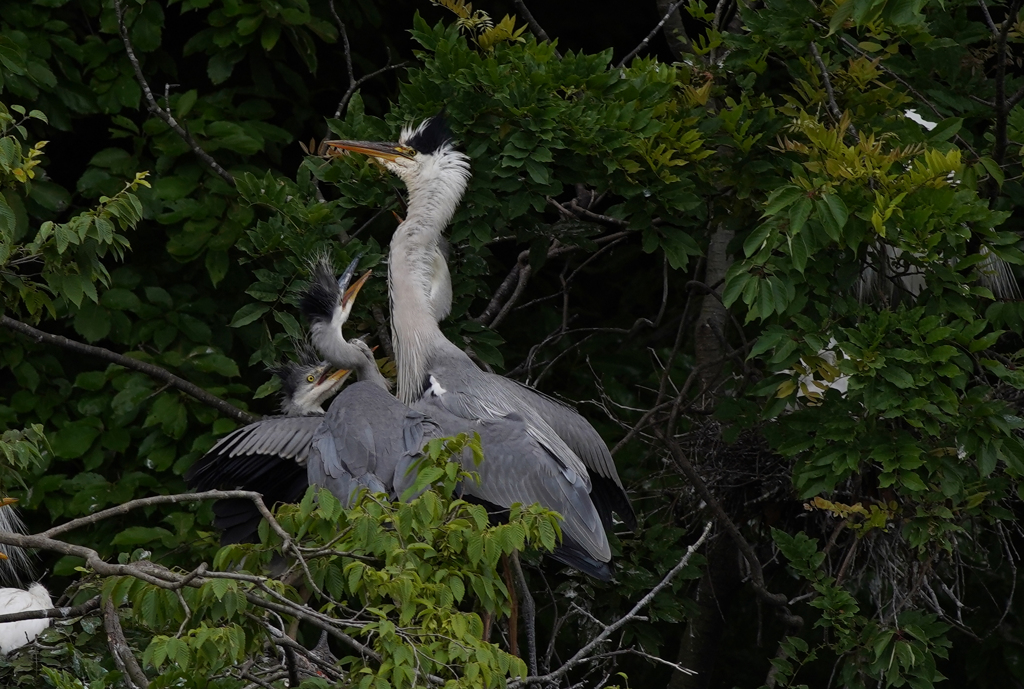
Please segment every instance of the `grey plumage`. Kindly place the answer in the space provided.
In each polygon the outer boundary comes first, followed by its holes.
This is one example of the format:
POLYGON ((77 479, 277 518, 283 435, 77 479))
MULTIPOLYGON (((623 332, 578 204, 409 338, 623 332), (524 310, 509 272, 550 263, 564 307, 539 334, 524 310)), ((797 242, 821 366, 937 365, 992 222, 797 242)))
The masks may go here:
POLYGON ((437 266, 444 255, 442 234, 464 193, 470 175, 468 158, 455 150, 440 118, 432 118, 414 129, 404 130, 398 144, 363 142, 324 142, 324 148, 359 152, 376 157, 405 182, 409 192, 408 213, 392 238, 388 272, 394 342, 399 373, 397 397, 415 410, 425 412, 445 435, 476 430, 480 432, 484 453, 480 486, 466 486, 466 493, 505 509, 515 502, 538 502, 564 515, 563 533, 565 538, 560 558, 600 578, 609 578, 610 547, 604 529, 611 526, 611 513, 616 510, 629 525, 635 525, 635 518, 606 446, 592 427, 572 409, 502 377, 480 371, 464 352, 447 340, 439 330, 437 305, 439 286, 451 278, 437 266))
POLYGON ((312 441, 307 472, 309 483, 326 488, 346 505, 350 505, 360 488, 388 494, 391 499, 397 499, 407 484, 406 471, 428 439, 438 436, 436 428, 424 414, 411 410, 374 382, 361 381, 349 386, 332 404, 312 441))
MULTIPOLYGON (((347 376, 347 371, 334 372, 327 363, 315 359, 309 351, 300 348, 302 363, 287 363, 273 369, 282 386, 282 408, 287 415, 267 417, 231 432, 216 443, 185 475, 189 488, 199 491, 218 489, 243 489, 261 493, 268 505, 298 501, 308 486, 305 467, 310 443, 323 418, 322 403, 339 389, 347 376)), ((218 500, 214 505, 215 525, 222 533, 221 544, 254 541, 261 516, 251 501, 239 499, 218 500)))

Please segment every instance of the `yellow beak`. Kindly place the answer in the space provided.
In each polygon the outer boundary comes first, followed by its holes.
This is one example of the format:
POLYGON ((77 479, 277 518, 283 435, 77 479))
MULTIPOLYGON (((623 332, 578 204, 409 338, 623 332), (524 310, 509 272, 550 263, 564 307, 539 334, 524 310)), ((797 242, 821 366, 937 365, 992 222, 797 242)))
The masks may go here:
POLYGON ((387 142, 375 142, 336 140, 325 140, 320 145, 318 152, 320 156, 334 156, 343 155, 348 152, 358 153, 376 158, 392 161, 402 158, 412 159, 415 155, 415 149, 397 143, 387 142))

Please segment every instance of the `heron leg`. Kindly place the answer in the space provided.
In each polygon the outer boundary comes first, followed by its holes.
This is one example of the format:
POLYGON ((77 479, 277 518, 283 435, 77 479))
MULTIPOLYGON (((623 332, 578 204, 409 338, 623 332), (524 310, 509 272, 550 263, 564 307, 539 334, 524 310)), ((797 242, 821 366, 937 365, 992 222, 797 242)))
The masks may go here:
POLYGON ((512 655, 519 656, 518 639, 518 606, 515 586, 512 581, 511 568, 508 556, 502 555, 503 570, 504 578, 509 595, 510 601, 509 631, 510 645, 510 652, 512 655))
POLYGON ((529 671, 532 676, 538 676, 535 616, 535 603, 529 590, 517 551, 513 551, 510 559, 521 598, 528 646, 528 659, 529 671))

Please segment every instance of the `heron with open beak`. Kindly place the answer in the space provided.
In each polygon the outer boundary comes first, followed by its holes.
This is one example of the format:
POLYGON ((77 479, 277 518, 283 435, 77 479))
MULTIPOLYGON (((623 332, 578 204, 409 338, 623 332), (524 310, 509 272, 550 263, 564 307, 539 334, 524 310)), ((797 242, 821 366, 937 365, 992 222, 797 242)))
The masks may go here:
POLYGON ((480 370, 462 349, 450 342, 439 329, 438 294, 451 290, 450 277, 443 256, 438 264, 444 232, 460 202, 470 178, 469 158, 455 148, 444 118, 439 115, 403 131, 397 142, 331 140, 321 143, 320 153, 327 156, 357 153, 372 157, 404 182, 408 190, 407 215, 392 237, 389 260, 389 287, 393 335, 398 368, 398 399, 436 422, 446 436, 481 428, 485 460, 479 468, 480 485, 466 487, 467 494, 498 509, 537 502, 563 515, 563 544, 553 556, 601 580, 611 578, 611 553, 606 531, 612 528, 613 511, 632 529, 636 519, 609 452, 596 430, 575 410, 510 379, 480 370))

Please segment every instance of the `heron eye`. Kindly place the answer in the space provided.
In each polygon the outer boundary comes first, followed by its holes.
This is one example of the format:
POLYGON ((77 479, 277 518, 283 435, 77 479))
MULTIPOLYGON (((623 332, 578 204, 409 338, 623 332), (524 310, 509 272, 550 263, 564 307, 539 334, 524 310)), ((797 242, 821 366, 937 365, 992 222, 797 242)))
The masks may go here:
POLYGON ((314 383, 316 379, 314 375, 308 375, 306 379, 308 383, 314 383))
POLYGON ((396 151, 402 154, 407 155, 415 155, 417 151, 409 146, 396 146, 396 151))

